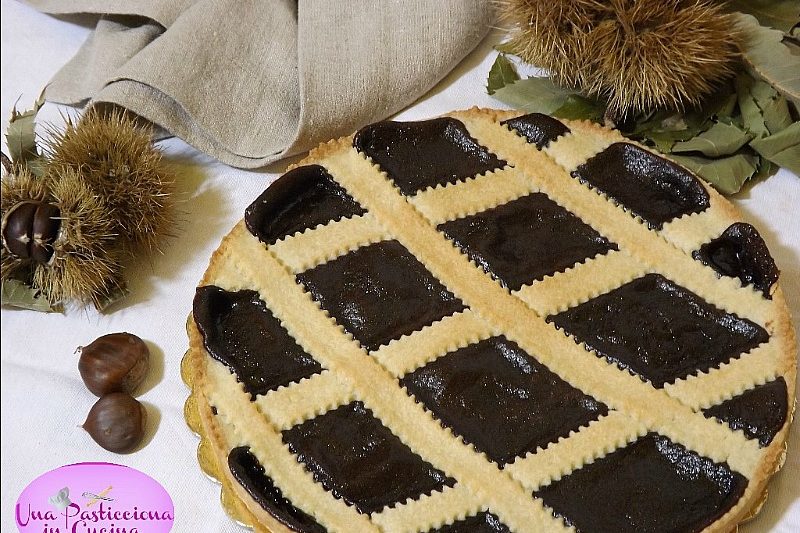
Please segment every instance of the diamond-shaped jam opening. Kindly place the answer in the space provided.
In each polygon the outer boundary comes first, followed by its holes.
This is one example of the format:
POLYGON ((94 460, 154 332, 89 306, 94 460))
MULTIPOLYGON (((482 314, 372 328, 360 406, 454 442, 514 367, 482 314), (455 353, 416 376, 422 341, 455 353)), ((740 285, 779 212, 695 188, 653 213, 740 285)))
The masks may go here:
POLYGON ((680 378, 721 365, 768 340, 768 333, 755 323, 720 310, 704 301, 697 295, 657 274, 650 274, 547 319, 573 336, 592 350, 623 368, 629 369, 659 388, 680 378))
POLYGON ((371 351, 391 340, 412 332, 465 308, 462 302, 451 293, 410 253, 398 241, 385 241, 358 249, 329 262, 297 275, 298 279, 318 302, 366 348, 371 351))
POLYGON ((268 246, 285 237, 329 222, 365 213, 361 207, 333 178, 322 166, 316 165, 297 167, 279 178, 258 197, 246 210, 245 221, 248 230, 268 246))
POLYGON ((733 430, 742 430, 748 438, 757 439, 761 446, 767 446, 786 421, 788 410, 788 397, 786 383, 782 376, 775 380, 755 387, 718 405, 708 408, 702 412, 707 417, 713 417, 728 424, 733 430))
POLYGON ((569 385, 530 356, 518 346, 504 337, 493 337, 443 356, 402 378, 401 383, 443 423, 494 461, 502 465, 568 435, 607 412, 606 406, 569 385))
POLYGON ((570 132, 569 128, 555 118, 539 113, 532 113, 500 122, 515 131, 526 139, 528 143, 535 144, 538 149, 542 149, 557 138, 570 132))
POLYGON ((715 521, 736 504, 745 491, 747 480, 724 464, 717 464, 657 434, 649 434, 635 442, 573 472, 534 493, 539 498, 569 525, 576 527, 579 531, 626 532, 659 532, 700 531, 715 521))
POLYGON ((414 453, 393 434, 360 402, 354 402, 308 420, 283 432, 283 439, 290 449, 313 475, 316 481, 335 496, 354 506, 362 513, 371 513, 379 511, 387 506, 439 490, 446 485, 451 486, 456 482, 414 453))
POLYGON ((416 122, 381 122, 366 126, 356 134, 353 144, 356 149, 370 158, 386 172, 403 194, 412 195, 419 191, 436 185, 453 183, 503 167, 506 163, 487 150, 471 137, 463 123, 453 118, 446 117, 416 122))
POLYGON ((481 213, 441 224, 437 227, 458 245, 473 260, 512 291, 526 284, 571 267, 576 263, 617 248, 570 212, 559 206, 542 193, 533 193, 481 213))
POLYGON ((664 223, 685 214, 701 212, 710 206, 708 194, 700 183, 690 172, 670 161, 632 144, 619 142, 613 144, 580 166, 573 172, 573 176, 600 190, 649 223, 650 227, 660 229, 664 223))
POLYGON ((740 222, 732 224, 718 237, 703 245, 692 254, 694 258, 709 266, 722 275, 738 278, 745 285, 751 285, 756 289, 762 292, 766 298, 771 299, 771 289, 778 280, 779 276, 779 271, 763 239, 758 232, 752 225, 740 222))
POLYGON ((230 292, 215 286, 205 286, 197 288, 193 309, 193 317, 203 337, 205 346, 210 355, 230 367, 245 388, 253 397, 320 372, 321 365, 304 351, 281 325, 255 291, 249 290, 230 292))
POLYGON ((296 507, 287 499, 283 495, 282 491, 276 486, 271 478, 267 476, 263 467, 251 452, 249 447, 243 446, 232 449, 228 456, 228 466, 233 476, 255 501, 275 518, 292 530, 308 533, 325 533, 326 529, 316 522, 312 517, 296 507))
POLYGON ((441 527, 429 530, 427 533, 510 533, 510 529, 500 521, 498 517, 491 513, 486 512, 482 512, 477 514, 441 527))

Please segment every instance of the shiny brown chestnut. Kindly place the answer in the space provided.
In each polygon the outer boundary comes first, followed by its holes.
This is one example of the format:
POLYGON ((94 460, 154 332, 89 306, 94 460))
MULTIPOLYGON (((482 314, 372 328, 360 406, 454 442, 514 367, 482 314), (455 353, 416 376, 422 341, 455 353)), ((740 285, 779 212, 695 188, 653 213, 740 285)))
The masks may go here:
POLYGON ((130 394, 140 385, 145 378, 149 369, 149 350, 145 342, 139 336, 124 332, 108 334, 100 337, 87 346, 79 348, 81 353, 78 365, 79 372, 87 388, 98 397, 115 392, 124 392, 130 394))
POLYGON ((61 227, 60 212, 59 207, 46 202, 30 200, 18 203, 9 210, 2 221, 2 236, 3 244, 7 251, 16 256, 23 259, 31 259, 38 263, 47 263, 51 258, 54 252, 53 244, 58 236, 61 227))
POLYGON ((95 442, 105 449, 117 453, 128 453, 134 450, 140 443, 144 436, 146 420, 146 411, 143 405, 128 394, 120 392, 116 392, 104 396, 97 401, 89 412, 86 420, 82 426, 89 434, 95 442))

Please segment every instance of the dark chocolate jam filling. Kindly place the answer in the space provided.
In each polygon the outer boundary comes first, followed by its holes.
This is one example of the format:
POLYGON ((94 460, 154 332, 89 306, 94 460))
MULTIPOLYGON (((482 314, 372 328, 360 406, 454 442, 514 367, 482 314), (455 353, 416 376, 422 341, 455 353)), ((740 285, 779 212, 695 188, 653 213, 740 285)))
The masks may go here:
POLYGON ((570 132, 569 128, 556 119, 544 114, 536 113, 532 113, 500 122, 527 139, 528 143, 535 144, 540 150, 559 137, 564 135, 570 132))
POLYGON ((249 231, 263 242, 270 245, 283 238, 316 226, 351 216, 363 214, 364 210, 330 175, 324 168, 318 165, 297 167, 279 178, 260 195, 245 211, 245 223, 249 231))
POLYGON ((264 468, 250 451, 249 447, 244 446, 232 449, 228 456, 228 463, 230 470, 234 477, 255 501, 281 523, 290 529, 305 533, 325 533, 326 529, 315 521, 312 517, 294 506, 283 496, 282 492, 265 473, 264 468))
POLYGON ((757 439, 761 446, 767 446, 785 423, 788 411, 788 396, 786 383, 783 377, 779 377, 777 380, 758 386, 718 405, 710 407, 703 412, 706 417, 713 417, 728 424, 733 430, 742 430, 748 438, 757 439))
POLYGON ((752 285, 766 297, 771 298, 770 289, 779 278, 779 271, 765 243, 756 229, 750 224, 739 222, 731 225, 720 236, 701 246, 699 250, 693 253, 693 257, 716 270, 720 274, 740 279, 743 285, 752 285))
POLYGON ((426 533, 510 533, 510 529, 500 521, 498 517, 493 514, 486 512, 482 512, 475 515, 442 527, 430 530, 426 533))
POLYGON ((517 290, 522 286, 573 266, 577 262, 618 248, 571 213, 559 206, 542 193, 533 193, 481 213, 441 224, 438 229, 455 242, 475 262, 511 290, 517 290))
POLYGON ((657 274, 648 274, 621 287, 547 319, 586 344, 588 348, 622 367, 633 371, 659 388, 679 378, 720 365, 768 340, 768 333, 755 323, 724 312, 709 304, 693 293, 657 274))
POLYGON ((398 241, 382 242, 361 248, 296 276, 318 302, 366 348, 371 351, 393 339, 417 330, 433 322, 463 309, 463 303, 451 293, 411 254, 398 241))
POLYGON ((229 292, 215 286, 205 286, 197 288, 193 309, 194 319, 203 337, 205 347, 211 356, 230 367, 247 391, 254 397, 322 371, 320 364, 302 349, 281 325, 255 291, 248 290, 229 292))
POLYGON ((501 465, 538 448, 542 448, 607 413, 606 406, 569 385, 505 337, 493 337, 443 356, 402 378, 401 383, 443 423, 494 461, 501 465))
POLYGON ((582 532, 636 533, 675 532, 691 532, 700 531, 715 521, 736 504, 745 491, 747 480, 724 464, 718 464, 683 447, 658 434, 649 434, 635 442, 577 470, 535 493, 559 516, 582 532))
POLYGON ((505 166, 504 162, 488 151, 470 136, 463 123, 453 118, 438 118, 430 120, 415 122, 381 122, 364 127, 355 136, 353 146, 360 152, 369 157, 386 172, 403 194, 412 195, 418 191, 435 185, 452 183, 505 166))
POLYGON ((708 194, 698 180, 688 171, 674 163, 632 144, 619 142, 615 143, 580 166, 573 172, 573 176, 604 192, 635 214, 646 220, 651 228, 661 229, 664 223, 685 214, 701 212, 710 206, 708 194))
POLYGON ((438 490, 446 486, 451 486, 456 482, 414 453, 394 435, 360 402, 353 402, 306 421, 283 432, 283 439, 290 449, 324 488, 362 513, 378 512, 386 506, 438 490))

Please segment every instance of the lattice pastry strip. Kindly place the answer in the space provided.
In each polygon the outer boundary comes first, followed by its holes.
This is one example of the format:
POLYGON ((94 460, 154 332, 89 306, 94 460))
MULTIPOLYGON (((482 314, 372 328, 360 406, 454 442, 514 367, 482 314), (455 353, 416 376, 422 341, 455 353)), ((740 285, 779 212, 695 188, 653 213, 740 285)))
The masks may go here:
POLYGON ((343 254, 364 245, 374 243, 385 239, 389 236, 376 220, 368 213, 363 215, 346 218, 287 237, 273 244, 271 248, 281 259, 293 273, 301 272, 335 258, 334 253, 343 254))
POLYGON ((696 410, 704 409, 740 394, 746 390, 772 380, 778 375, 785 375, 790 371, 781 352, 781 347, 775 343, 767 343, 756 348, 734 360, 710 371, 678 380, 674 383, 666 385, 664 389, 670 395, 696 410))
POLYGON ((545 450, 540 449, 521 458, 506 467, 512 476, 524 484, 529 490, 534 491, 555 481, 586 464, 590 464, 596 459, 605 455, 646 434, 648 429, 644 424, 619 411, 610 411, 608 414, 564 438, 547 446, 545 450), (583 464, 577 464, 576 458, 582 458, 583 464))
POLYGON ((354 393, 349 384, 343 381, 339 375, 329 371, 324 371, 286 387, 282 387, 257 398, 256 403, 260 412, 264 414, 279 430, 287 429, 305 420, 326 412, 339 406, 350 403, 354 398, 354 393))
POLYGON ((390 342, 370 354, 393 375, 398 378, 430 362, 444 354, 499 334, 501 333, 468 309, 436 322, 420 330, 390 342))
MULTIPOLYGON (((466 446, 453 446, 454 439, 449 430, 445 430, 418 404, 398 387, 394 378, 365 352, 339 327, 322 312, 294 281, 286 268, 265 249, 263 245, 239 224, 230 235, 240 244, 237 250, 242 260, 238 263, 241 274, 258 288, 263 300, 305 350, 329 369, 347 377, 352 382, 356 398, 363 401, 376 417, 418 455, 444 471, 466 486, 509 526, 519 531, 559 531, 564 527, 546 511, 540 502, 531 498, 531 505, 523 507, 510 503, 530 497, 521 486, 499 471, 496 466, 486 461, 483 455, 466 446), (494 479, 490 488, 485 485, 485 479, 494 479)), ((295 504, 305 509, 311 502, 292 499, 295 504)))
POLYGON ((648 268, 623 251, 611 251, 605 254, 597 256, 562 272, 525 286, 513 293, 525 302, 540 315, 544 317, 562 312, 569 308, 589 300, 608 290, 618 287, 648 272, 648 268))
MULTIPOLYGON (((236 430, 272 479, 281 487, 282 492, 298 506, 310 514, 333 531, 347 531, 354 527, 361 531, 379 531, 377 527, 371 524, 366 516, 360 514, 340 500, 331 498, 325 491, 289 452, 281 440, 281 436, 271 425, 255 423, 248 424, 236 424, 236 430), (316 502, 312 507, 298 502, 316 502)), ((212 385, 208 398, 220 413, 236 413, 240 416, 245 413, 250 421, 258 421, 262 416, 229 369, 220 363, 207 359, 206 364, 207 378, 212 385)))
POLYGON ((516 168, 506 167, 501 170, 484 174, 461 182, 429 188, 418 193, 410 199, 411 203, 435 225, 444 222, 476 213, 495 206, 500 205, 535 191, 533 183, 516 168))
POLYGON ((474 495, 468 488, 457 483, 454 487, 446 487, 440 492, 436 492, 430 495, 423 495, 417 499, 411 499, 372 516, 372 520, 385 531, 392 531, 413 533, 462 519, 483 509, 483 503, 476 499, 474 495))
POLYGON ((703 184, 710 193, 710 206, 702 212, 684 216, 673 220, 665 224, 661 231, 665 238, 686 253, 690 253, 698 249, 703 244, 720 235, 732 224, 739 220, 729 205, 723 203, 716 193, 714 195, 710 186, 703 184))
POLYGON ((723 310, 751 320, 764 326, 772 315, 770 302, 763 299, 760 294, 748 288, 742 288, 738 279, 717 276, 715 272, 683 253, 676 253, 677 249, 658 234, 651 231, 641 222, 634 219, 600 194, 586 194, 586 188, 546 155, 532 148, 526 141, 490 120, 482 117, 460 117, 472 135, 483 145, 503 158, 512 162, 537 184, 552 200, 581 218, 584 222, 597 229, 602 228, 603 234, 653 270, 693 292, 723 310))
POLYGON ((341 151, 330 154, 325 160, 326 168, 358 201, 384 222, 388 230, 454 293, 485 319, 504 331, 508 337, 537 358, 568 383, 602 401, 611 407, 631 414, 655 430, 715 461, 727 461, 730 466, 744 475, 752 474, 760 455, 757 446, 743 438, 739 438, 686 407, 676 400, 644 383, 639 379, 601 360, 557 331, 522 302, 508 293, 475 266, 470 267, 466 257, 430 225, 390 184, 374 166, 355 151, 341 151), (619 391, 628 391, 625 397, 619 391))
MULTIPOLYGON (((761 448, 758 442, 699 411, 777 376, 795 377, 788 357, 782 356, 791 327, 782 315, 776 320, 774 309, 785 305, 779 289, 770 301, 735 279, 721 278, 687 255, 736 216, 712 190, 707 210, 667 222, 659 233, 651 230, 605 195, 593 192, 568 174, 621 139, 618 134, 587 123, 568 122, 570 133, 557 135, 540 151, 498 121, 514 114, 471 111, 453 114, 464 123, 442 118, 435 127, 462 144, 469 134, 495 154, 469 156, 483 171, 464 174, 455 158, 453 178, 433 179, 422 166, 394 183, 345 139, 326 144, 311 153, 312 171, 293 171, 334 196, 332 200, 321 197, 330 223, 315 215, 284 237, 275 239, 273 226, 249 234, 242 223, 228 236, 212 262, 218 267, 203 280, 230 290, 256 290, 269 311, 318 366, 289 384, 253 397, 228 368, 204 355, 211 385, 202 384, 231 445, 247 445, 292 503, 310 514, 328 530, 424 531, 480 513, 492 513, 514 531, 565 531, 565 523, 543 506, 538 490, 626 448, 649 446, 657 433, 750 479, 741 501, 751 501, 767 481, 763 469, 775 468, 777 447, 761 448), (408 376, 496 338, 507 338, 567 383, 609 406, 599 418, 500 468, 441 422, 406 387, 408 376), (605 360, 545 321, 599 298, 658 272, 727 312, 751 319, 767 328, 774 338, 754 350, 704 373, 655 386, 605 360), (336 319, 294 280, 307 280, 306 271, 355 251, 398 242, 467 307, 367 351, 336 319), (325 491, 287 448, 286 434, 349 406, 354 399, 415 454, 452 478, 441 488, 363 515, 325 491), (454 245, 448 230, 463 219, 525 201, 547 203, 540 191, 610 240, 609 250, 509 290, 503 278, 493 279, 454 245)), ((372 141, 379 124, 360 131, 354 142, 356 148, 372 141)), ((403 134, 405 126, 388 124, 388 135, 403 134)), ((744 512, 739 504, 727 512, 738 521, 744 512)), ((260 197, 260 209, 271 209, 260 197)), ((452 150, 444 143, 435 149, 452 150)))
MULTIPOLYGON (((588 122, 578 122, 574 121, 569 123, 571 132, 552 141, 543 151, 568 172, 572 171, 589 159, 602 151, 619 139, 618 134, 609 130, 599 130, 596 126, 588 122)), ((503 128, 508 132, 516 135, 507 128, 503 128)))

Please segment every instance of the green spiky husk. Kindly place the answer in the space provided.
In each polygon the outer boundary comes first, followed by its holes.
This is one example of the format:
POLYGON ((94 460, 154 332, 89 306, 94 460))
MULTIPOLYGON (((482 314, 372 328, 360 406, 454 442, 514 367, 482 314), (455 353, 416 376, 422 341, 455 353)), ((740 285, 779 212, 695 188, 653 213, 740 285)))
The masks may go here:
POLYGON ((720 81, 731 75, 739 54, 734 23, 719 5, 702 0, 500 0, 502 18, 512 26, 512 39, 505 46, 527 62, 547 69, 559 84, 576 88, 589 95, 608 100, 609 110, 618 115, 661 108, 681 109, 696 104, 714 89, 720 81))

